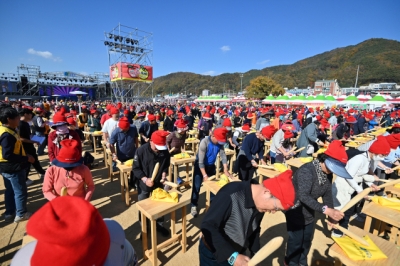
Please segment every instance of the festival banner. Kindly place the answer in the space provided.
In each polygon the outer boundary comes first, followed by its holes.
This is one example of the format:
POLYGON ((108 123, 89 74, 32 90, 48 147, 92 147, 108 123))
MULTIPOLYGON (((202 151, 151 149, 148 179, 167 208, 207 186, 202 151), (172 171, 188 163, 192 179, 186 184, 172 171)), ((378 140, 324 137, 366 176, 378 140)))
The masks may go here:
POLYGON ((150 66, 145 66, 137 64, 125 63, 121 62, 110 66, 110 77, 111 81, 123 80, 126 81, 136 81, 148 83, 152 83, 153 77, 153 68, 150 66))

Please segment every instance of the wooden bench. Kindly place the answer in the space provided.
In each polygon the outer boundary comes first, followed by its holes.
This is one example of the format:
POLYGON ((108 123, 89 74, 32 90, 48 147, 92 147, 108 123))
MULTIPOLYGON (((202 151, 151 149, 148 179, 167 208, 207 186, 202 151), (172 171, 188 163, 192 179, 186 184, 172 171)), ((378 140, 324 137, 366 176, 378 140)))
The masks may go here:
POLYGON ((191 146, 191 151, 195 152, 193 153, 195 154, 197 153, 199 144, 200 142, 200 140, 196 139, 194 140, 185 140, 185 145, 191 146))
POLYGON ((83 134, 90 140, 93 145, 93 149, 95 154, 97 154, 98 151, 102 150, 101 148, 97 148, 97 137, 102 137, 102 134, 94 134, 94 132, 83 131, 83 134))
POLYGON ((194 162, 196 158, 195 156, 190 156, 190 158, 177 159, 172 156, 170 162, 170 164, 168 176, 169 181, 174 182, 174 183, 179 185, 180 186, 186 186, 190 185, 190 178, 189 176, 190 168, 189 164, 192 164, 191 171, 192 169, 192 177, 193 179, 194 166, 194 162), (178 184, 177 178, 179 177, 179 166, 181 165, 185 165, 186 167, 185 169, 186 177, 183 183, 182 184, 178 184), (171 180, 172 174, 173 171, 174 180, 171 180))
POLYGON ((280 174, 280 172, 276 170, 262 168, 258 168, 257 171, 257 172, 259 176, 259 184, 262 184, 264 177, 270 178, 274 178, 276 176, 280 174))

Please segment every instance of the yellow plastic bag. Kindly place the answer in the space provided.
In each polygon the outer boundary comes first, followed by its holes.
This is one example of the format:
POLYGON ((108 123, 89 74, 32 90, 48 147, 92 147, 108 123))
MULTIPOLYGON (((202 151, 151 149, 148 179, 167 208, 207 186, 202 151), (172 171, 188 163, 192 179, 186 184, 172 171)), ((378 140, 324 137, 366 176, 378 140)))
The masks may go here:
POLYGON ((94 131, 93 134, 97 135, 98 134, 102 134, 102 131, 94 131))
POLYGON ((369 246, 362 245, 358 242, 347 236, 339 237, 333 237, 333 239, 343 250, 349 258, 356 261, 361 260, 371 260, 384 259, 388 257, 374 244, 374 242, 369 238, 368 234, 362 238, 369 243, 369 246))
POLYGON ((230 182, 228 178, 225 174, 223 174, 220 176, 220 180, 216 183, 221 187, 222 187, 230 182))
POLYGON ((313 159, 313 157, 302 157, 300 158, 301 162, 306 163, 308 163, 312 161, 313 159))
POLYGON ((131 159, 126 161, 125 160, 124 165, 128 166, 132 166, 134 161, 132 160, 134 159, 131 159))
POLYGON ((150 199, 156 201, 169 202, 174 203, 178 203, 179 198, 178 197, 178 193, 176 192, 172 192, 168 193, 168 192, 160 188, 156 188, 152 193, 150 199))
POLYGON ((323 153, 328 149, 326 148, 320 148, 317 152, 317 154, 322 154, 323 153))
POLYGON ((175 155, 174 154, 174 158, 179 159, 190 158, 190 155, 187 153, 180 153, 175 155))
POLYGON ((393 186, 396 188, 400 188, 400 183, 396 184, 393 186))
POLYGON ((274 165, 273 163, 273 167, 278 171, 280 172, 284 172, 289 169, 283 164, 279 163, 275 163, 274 165))
POLYGON ((375 203, 385 207, 391 208, 400 211, 400 200, 396 198, 386 198, 379 196, 374 196, 373 198, 372 196, 372 201, 375 203))

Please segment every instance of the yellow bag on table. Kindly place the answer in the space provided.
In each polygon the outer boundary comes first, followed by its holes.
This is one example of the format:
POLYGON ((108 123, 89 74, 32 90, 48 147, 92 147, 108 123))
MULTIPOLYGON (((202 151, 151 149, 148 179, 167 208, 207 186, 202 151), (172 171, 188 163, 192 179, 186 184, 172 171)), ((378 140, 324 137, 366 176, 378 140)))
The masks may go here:
POLYGON ((178 193, 176 192, 170 192, 170 193, 160 188, 156 188, 152 193, 150 199, 156 201, 169 202, 174 203, 178 203, 179 198, 178 197, 178 193))
POLYGON ((102 133, 102 131, 94 131, 93 134, 97 135, 101 135, 102 133))
POLYGON ((396 188, 400 188, 400 183, 396 184, 393 186, 396 188))
POLYGON ((190 155, 187 153, 180 153, 175 155, 174 154, 174 158, 179 159, 190 158, 190 155))
POLYGON ((313 157, 302 157, 300 158, 301 162, 306 163, 308 163, 312 161, 313 159, 313 157))
POLYGON ((131 159, 126 161, 125 160, 124 165, 128 166, 132 166, 134 161, 132 160, 134 159, 131 159))
POLYGON ((323 153, 328 149, 326 148, 320 148, 317 152, 317 154, 322 154, 323 153))
POLYGON ((386 198, 379 196, 375 196, 371 198, 373 202, 382 206, 394 209, 400 211, 400 200, 396 198, 386 198))
POLYGON ((284 164, 278 163, 274 163, 273 166, 277 171, 282 172, 286 172, 284 171, 288 170, 286 166, 284 164))
POLYGON ((216 183, 221 187, 222 187, 230 182, 229 178, 224 174, 223 173, 220 177, 220 180, 216 183))
POLYGON ((369 260, 386 259, 387 257, 375 244, 369 237, 368 234, 362 238, 368 242, 369 246, 365 246, 358 242, 347 236, 337 237, 332 237, 335 242, 339 245, 349 258, 356 261, 361 260, 369 260))

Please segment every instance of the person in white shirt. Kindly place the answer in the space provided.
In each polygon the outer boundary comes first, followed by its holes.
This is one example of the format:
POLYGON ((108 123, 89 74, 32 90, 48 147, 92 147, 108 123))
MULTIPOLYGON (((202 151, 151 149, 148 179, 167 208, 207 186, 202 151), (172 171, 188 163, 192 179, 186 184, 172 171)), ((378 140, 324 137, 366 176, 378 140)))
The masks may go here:
POLYGON ((109 138, 110 138, 112 133, 118 125, 119 115, 119 111, 118 109, 113 107, 112 109, 111 107, 111 115, 112 117, 105 122, 101 131, 103 132, 103 138, 107 143, 108 146, 109 144, 109 138))
MULTIPOLYGON (((368 151, 351 150, 347 151, 348 156, 354 152, 357 154, 349 159, 346 165, 347 172, 351 175, 352 179, 345 179, 338 176, 332 186, 332 192, 333 196, 334 208, 340 210, 354 197, 363 190, 362 185, 363 182, 370 187, 374 192, 379 190, 373 182, 380 178, 373 174, 378 161, 383 160, 390 152, 390 147, 385 137, 379 136, 375 142, 370 147, 368 151)), ((350 217, 356 213, 357 204, 343 213, 346 215, 339 223, 339 225, 347 229, 350 217)), ((332 234, 334 237, 339 237, 344 234, 340 231, 335 229, 332 234)))

